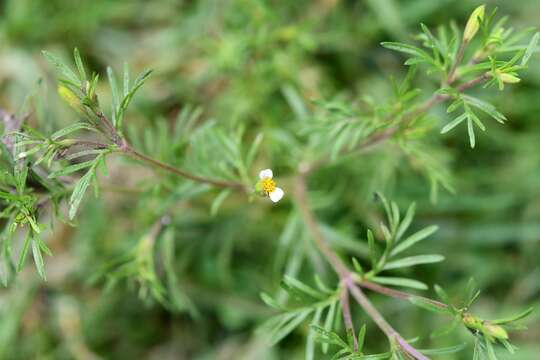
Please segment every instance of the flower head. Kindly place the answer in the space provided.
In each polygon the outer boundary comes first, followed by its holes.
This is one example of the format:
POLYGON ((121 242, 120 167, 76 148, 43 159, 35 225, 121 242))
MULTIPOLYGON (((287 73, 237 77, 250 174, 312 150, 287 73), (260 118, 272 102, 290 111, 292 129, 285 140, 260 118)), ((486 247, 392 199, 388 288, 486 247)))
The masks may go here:
POLYGON ((284 192, 281 188, 277 187, 275 182, 273 179, 273 173, 271 169, 264 169, 259 174, 260 179, 256 186, 257 191, 261 192, 264 195, 269 197, 271 201, 275 203, 282 199, 284 192))

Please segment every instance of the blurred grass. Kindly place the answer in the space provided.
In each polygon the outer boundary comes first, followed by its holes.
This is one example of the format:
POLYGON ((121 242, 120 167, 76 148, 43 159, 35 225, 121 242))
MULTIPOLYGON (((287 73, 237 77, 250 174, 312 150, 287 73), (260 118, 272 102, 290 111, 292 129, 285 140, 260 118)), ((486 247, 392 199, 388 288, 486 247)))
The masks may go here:
MULTIPOLYGON (((67 56, 76 45, 91 67, 102 74, 108 64, 119 70, 126 60, 135 73, 149 67, 157 70, 127 115, 130 122, 140 127, 153 127, 160 122, 169 121, 186 105, 202 106, 205 117, 257 127, 277 141, 275 145, 263 144, 267 164, 278 169, 287 167, 287 148, 276 139, 287 140, 286 124, 302 114, 302 108, 294 105, 294 92, 305 98, 370 95, 377 99, 387 94, 388 77, 406 71, 396 57, 378 45, 381 40, 411 40, 421 21, 431 26, 448 23, 451 17, 462 23, 478 1, 386 0, 350 1, 326 0, 295 2, 244 0, 216 1, 5 0, 0 5, 0 107, 13 112, 24 112, 23 99, 34 90, 43 95, 35 106, 43 127, 55 128, 72 120, 73 116, 58 100, 49 81, 53 74, 39 53, 44 48, 67 56), (43 85, 37 86, 38 78, 45 77, 43 85)), ((273 272, 276 244, 288 215, 289 204, 266 210, 257 205, 225 204, 218 217, 208 218, 211 197, 203 196, 191 204, 183 203, 174 210, 175 244, 181 292, 186 292, 199 309, 196 317, 139 301, 136 289, 124 284, 104 293, 102 284, 88 281, 107 263, 130 247, 149 227, 162 200, 147 190, 138 196, 107 191, 102 202, 89 198, 77 229, 58 224, 48 238, 55 256, 47 259, 48 283, 39 282, 33 272, 24 273, 12 287, 0 290, 0 359, 129 358, 168 359, 301 359, 307 327, 272 350, 253 334, 254 327, 269 314, 257 295, 262 290, 275 289, 281 270, 273 272)), ((329 225, 356 239, 374 215, 370 195, 374 189, 383 189, 404 207, 413 199, 419 202, 417 227, 436 222, 442 230, 423 246, 447 256, 443 265, 417 268, 413 275, 427 283, 446 284, 450 291, 458 289, 473 275, 484 292, 474 310, 486 317, 507 314, 529 305, 540 305, 539 241, 540 237, 540 124, 536 116, 540 111, 540 64, 536 55, 524 80, 513 92, 497 95, 496 104, 510 120, 506 127, 493 127, 480 136, 478 148, 470 150, 460 133, 442 138, 455 180, 457 195, 443 193, 435 205, 428 201, 428 186, 400 158, 382 153, 360 159, 343 176, 361 176, 361 188, 349 188, 345 179, 337 179, 329 168, 316 179, 318 188, 335 192, 319 201, 333 205, 324 212, 329 225), (336 188, 345 200, 335 203, 336 188)), ((404 304, 374 296, 384 313, 405 336, 426 335, 441 322, 436 318, 404 304)), ((489 1, 517 27, 536 25, 540 12, 540 2, 519 0, 511 1, 489 1)), ((540 353, 538 315, 532 315, 527 332, 514 334, 521 351, 511 359, 533 359, 540 353)), ((127 174, 112 165, 110 184, 150 189, 147 173, 133 166, 127 174)), ((320 260, 312 249, 295 261, 295 246, 289 245, 285 255, 289 269, 320 260)), ((385 340, 372 325, 368 326, 368 346, 374 351, 384 349, 385 340)), ((465 331, 457 332, 447 343, 466 341, 465 331)), ((367 322, 364 315, 356 310, 356 321, 367 322)), ((471 359, 468 350, 455 359, 471 359)))

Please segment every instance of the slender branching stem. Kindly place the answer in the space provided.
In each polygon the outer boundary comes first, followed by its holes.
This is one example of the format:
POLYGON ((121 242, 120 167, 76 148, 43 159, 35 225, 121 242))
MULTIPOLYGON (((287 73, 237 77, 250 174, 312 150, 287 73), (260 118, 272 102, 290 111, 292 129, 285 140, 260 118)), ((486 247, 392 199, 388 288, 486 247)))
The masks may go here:
POLYGON ((326 242, 322 233, 308 204, 306 190, 305 174, 300 166, 300 173, 296 178, 294 196, 295 196, 297 205, 301 213, 307 228, 311 234, 316 246, 340 277, 340 278, 349 277, 350 272, 345 265, 332 250, 326 242))
POLYGON ((239 182, 228 181, 209 178, 193 174, 189 172, 170 165, 150 157, 139 152, 130 146, 124 143, 125 144, 121 147, 121 151, 130 156, 144 163, 165 171, 185 178, 196 182, 203 183, 222 188, 229 188, 243 192, 247 192, 245 185, 239 182))
POLYGON ((362 287, 384 295, 398 299, 407 300, 414 298, 418 298, 423 300, 429 303, 442 309, 448 308, 448 305, 444 303, 425 297, 416 295, 386 287, 370 281, 354 277, 355 283, 362 287))
POLYGON ((350 293, 369 316, 385 334, 393 345, 396 343, 405 353, 418 360, 425 360, 429 359, 409 344, 397 331, 393 329, 363 293, 361 289, 356 283, 354 279, 354 275, 332 250, 323 235, 308 204, 306 189, 306 177, 310 167, 306 164, 301 164, 299 168, 299 174, 296 178, 294 196, 307 228, 314 240, 315 244, 340 278, 340 281, 347 290, 345 294, 346 299, 344 302, 344 296, 342 292, 341 305, 342 307, 347 329, 352 328, 352 319, 350 312, 348 301, 348 293, 350 293))
MULTIPOLYGON (((115 145, 120 146, 122 145, 123 141, 122 137, 119 135, 117 130, 113 124, 101 110, 99 107, 99 104, 89 107, 92 112, 99 120, 98 126, 101 126, 103 133, 110 138, 110 139, 115 145)), ((89 114, 86 115, 90 116, 89 114)))
POLYGON ((453 83, 456 79, 456 72, 458 67, 461 63, 462 62, 465 50, 469 42, 467 41, 462 41, 458 50, 456 57, 448 74, 447 79, 447 84, 449 85, 453 83))
MULTIPOLYGON (((436 92, 429 98, 412 109, 402 115, 397 124, 380 131, 373 133, 357 146, 353 149, 349 153, 359 153, 367 151, 389 139, 401 130, 405 128, 414 120, 426 112, 434 106, 451 98, 452 95, 436 92)), ((456 87, 456 91, 460 93, 483 82, 489 78, 489 74, 485 73, 481 75, 463 83, 456 87)), ((328 162, 328 158, 322 158, 319 160, 308 165, 303 166, 310 166, 307 172, 311 172, 324 165, 328 162)), ((394 119, 390 118, 386 120, 389 122, 394 119)))
POLYGON ((353 347, 355 351, 358 351, 358 347, 359 347, 357 338, 352 320, 352 318, 349 301, 349 290, 345 283, 341 291, 340 298, 340 302, 342 310, 345 327, 348 334, 351 334, 353 341, 353 347))
MULTIPOLYGON (((209 178, 193 174, 187 171, 170 165, 141 153, 135 149, 127 142, 125 138, 120 135, 118 131, 104 113, 100 109, 94 110, 93 108, 94 113, 99 119, 101 123, 104 127, 113 144, 118 148, 118 150, 148 165, 162 170, 188 179, 196 182, 203 183, 222 188, 231 188, 231 189, 243 192, 249 192, 245 185, 239 182, 221 180, 209 178)), ((93 145, 97 147, 106 147, 105 144, 79 140, 78 143, 81 144, 87 143, 89 145, 93 145)))
POLYGON ((392 343, 396 342, 404 352, 418 360, 426 360, 430 359, 421 353, 411 345, 390 325, 373 305, 358 286, 353 282, 351 278, 345 280, 351 294, 362 307, 370 317, 385 334, 392 343))
MULTIPOLYGON (((397 125, 388 128, 380 132, 375 133, 369 137, 354 150, 357 151, 364 151, 387 140, 395 134, 401 129, 405 128, 412 121, 424 113, 435 105, 447 100, 451 98, 451 95, 447 94, 436 93, 415 108, 404 114, 402 118, 397 125)), ((490 76, 486 73, 461 84, 455 89, 460 93, 483 82, 490 76)))

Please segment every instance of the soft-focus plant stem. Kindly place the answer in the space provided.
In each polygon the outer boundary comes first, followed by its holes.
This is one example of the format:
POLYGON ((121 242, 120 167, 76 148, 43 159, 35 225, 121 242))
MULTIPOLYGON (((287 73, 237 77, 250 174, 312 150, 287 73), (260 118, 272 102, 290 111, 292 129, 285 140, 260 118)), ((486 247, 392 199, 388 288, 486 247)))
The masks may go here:
POLYGON ((398 299, 407 300, 414 298, 422 299, 423 300, 442 309, 448 308, 448 305, 444 303, 425 297, 416 295, 401 291, 386 287, 370 281, 362 279, 359 277, 354 277, 355 282, 360 286, 381 294, 398 299))
MULTIPOLYGON (((183 177, 196 182, 207 184, 222 188, 229 188, 243 192, 248 192, 248 190, 244 184, 237 182, 214 179, 196 175, 182 169, 177 168, 141 153, 132 147, 104 114, 100 109, 93 109, 94 113, 99 119, 106 131, 106 133, 118 150, 146 164, 176 175, 183 177)), ((103 147, 107 147, 107 145, 91 141, 79 140, 78 143, 91 145, 97 148, 103 147)), ((244 178, 247 174, 242 174, 244 178)))
MULTIPOLYGON (((376 133, 366 139, 356 150, 357 151, 367 150, 369 148, 387 140, 401 129, 409 124, 413 120, 424 113, 435 105, 447 100, 451 98, 451 95, 445 94, 435 93, 428 99, 417 107, 404 114, 400 122, 395 126, 388 128, 380 133, 376 133)), ((486 73, 462 84, 455 89, 460 93, 483 82, 490 76, 486 73)))
MULTIPOLYGON (((395 125, 374 133, 369 136, 355 148, 350 152, 353 153, 364 152, 386 141, 402 129, 419 116, 423 114, 435 105, 447 100, 451 98, 451 95, 435 92, 432 96, 414 108, 402 115, 401 120, 395 125)), ((489 78, 488 72, 483 74, 464 83, 456 87, 456 91, 460 93, 483 82, 489 78)), ((308 172, 313 171, 320 167, 325 165, 329 160, 328 158, 323 158, 307 166, 309 167, 308 172)), ((390 117, 387 121, 392 121, 390 117)))
MULTIPOLYGON (((347 296, 349 291, 355 299, 368 315, 386 335, 391 343, 397 343, 403 351, 418 360, 425 360, 429 359, 413 347, 395 330, 389 324, 375 307, 371 303, 367 298, 354 280, 354 275, 332 250, 325 239, 316 222, 314 215, 309 206, 307 198, 306 185, 306 178, 309 167, 305 164, 301 164, 295 184, 295 198, 307 228, 314 240, 315 244, 340 278, 340 281, 347 290, 345 296, 347 296)), ((343 302, 343 292, 341 304, 347 328, 352 329, 352 320, 350 317, 350 310, 348 307, 348 299, 343 302), (348 324, 350 318, 350 323, 348 324)))
POLYGON ((446 81, 448 85, 452 84, 456 79, 456 71, 458 67, 461 63, 462 62, 465 50, 469 42, 467 41, 462 41, 458 50, 456 57, 450 70, 448 74, 447 81, 446 81))
POLYGON ((346 279, 346 283, 352 295, 376 324, 383 331, 392 344, 395 341, 401 348, 407 354, 418 360, 428 360, 429 358, 422 354, 412 346, 390 325, 373 305, 357 285, 350 278, 346 279))
POLYGON ((121 148, 122 152, 146 164, 185 178, 196 182, 209 184, 221 188, 229 188, 247 193, 247 190, 244 184, 236 182, 220 180, 209 178, 192 174, 182 169, 177 168, 143 154, 134 149, 130 145, 124 144, 121 148))
POLYGON ((353 347, 355 351, 358 351, 358 341, 352 320, 352 317, 350 309, 349 298, 349 290, 345 283, 341 291, 340 298, 340 303, 342 308, 343 318, 347 333, 352 335, 353 343, 353 347))

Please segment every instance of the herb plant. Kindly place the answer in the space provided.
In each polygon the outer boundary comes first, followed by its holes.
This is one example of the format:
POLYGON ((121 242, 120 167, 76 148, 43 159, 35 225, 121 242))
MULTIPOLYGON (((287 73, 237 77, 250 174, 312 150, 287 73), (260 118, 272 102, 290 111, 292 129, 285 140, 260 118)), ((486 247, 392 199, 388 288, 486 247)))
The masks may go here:
MULTIPOLYGON (((427 179, 432 206, 436 207, 441 190, 455 192, 450 173, 435 139, 463 129, 470 148, 482 147, 477 133, 501 128, 509 121, 484 95, 518 86, 538 46, 540 33, 505 28, 507 20, 483 5, 475 8, 462 28, 454 23, 434 29, 420 23, 415 43, 383 42, 381 46, 403 59, 408 74, 401 80, 391 79, 392 97, 386 100, 337 96, 305 97, 289 86, 281 90, 296 117, 279 129, 267 129, 255 123, 207 118, 199 107, 183 106, 172 123, 162 122, 146 127, 130 120, 132 105, 153 74, 149 69, 133 77, 127 62, 120 73, 108 67, 101 73, 90 71, 89 62, 75 48, 71 64, 49 51, 42 53, 58 74, 57 94, 71 110, 72 123, 56 129, 19 117, 4 116, 0 192, 4 222, 0 248, 1 280, 5 287, 14 288, 30 257, 43 282, 49 278, 45 258, 55 263, 54 250, 47 243, 48 236, 60 222, 84 229, 94 226, 85 220, 85 201, 116 190, 102 180, 130 168, 144 168, 151 180, 136 184, 128 191, 147 211, 144 217, 129 219, 141 224, 128 244, 122 244, 94 268, 88 283, 111 290, 126 285, 147 303, 195 319, 202 317, 197 296, 190 296, 184 275, 198 266, 210 268, 216 292, 235 281, 222 269, 242 255, 233 250, 235 238, 259 237, 259 232, 272 231, 277 234, 275 247, 261 247, 259 256, 275 257, 274 266, 261 259, 260 266, 281 276, 281 291, 266 280, 249 285, 267 306, 255 336, 267 346, 276 346, 297 332, 305 332, 305 359, 428 359, 450 354, 476 359, 496 359, 501 348, 514 355, 518 349, 511 341, 515 330, 523 328, 519 321, 532 313, 532 307, 507 318, 487 319, 475 312, 472 305, 481 296, 473 280, 457 294, 447 295, 446 285, 429 285, 415 277, 414 268, 442 267, 453 254, 431 245, 433 253, 421 251, 421 245, 438 236, 438 225, 430 224, 422 228, 415 223, 416 203, 405 209, 376 190, 372 202, 364 205, 373 216, 360 233, 366 239, 348 239, 330 223, 340 221, 335 209, 327 209, 331 203, 349 203, 348 178, 377 176, 360 170, 374 161, 373 154, 383 153, 394 161, 412 159, 410 168, 427 179), (445 325, 426 334, 403 334, 371 299, 372 292, 403 303, 403 311, 425 310, 440 316, 445 325), (208 226, 215 226, 211 247, 224 248, 219 258, 203 257, 197 237, 208 226), (422 348, 461 328, 470 332, 469 342, 422 348), (369 338, 377 336, 373 324, 387 337, 387 348, 372 352, 369 338), (271 220, 276 206, 288 208, 287 221, 271 220), (260 228, 245 230, 243 222, 260 222, 260 228), (433 287, 436 299, 418 293, 433 287), (189 209, 192 201, 199 202, 196 210, 189 209), (443 106, 447 114, 433 114, 443 106), (325 179, 335 179, 335 189, 325 179), (378 217, 380 206, 385 216, 378 217), (282 158, 275 166, 272 159, 282 158)), ((352 184, 374 190, 366 181, 352 184)), ((245 269, 235 276, 248 277, 245 269)))

